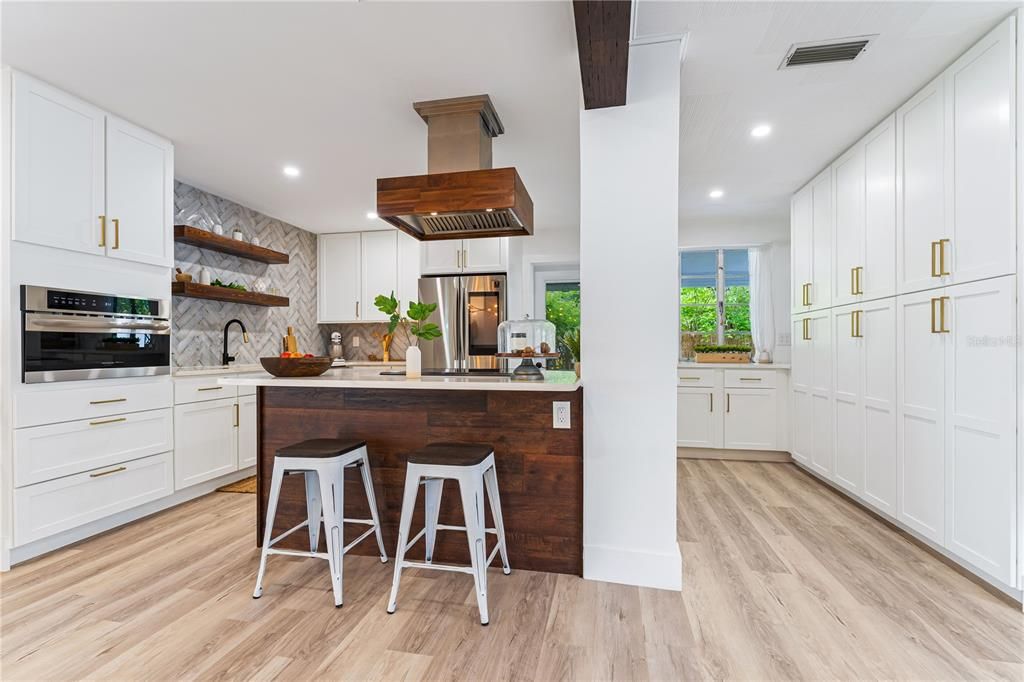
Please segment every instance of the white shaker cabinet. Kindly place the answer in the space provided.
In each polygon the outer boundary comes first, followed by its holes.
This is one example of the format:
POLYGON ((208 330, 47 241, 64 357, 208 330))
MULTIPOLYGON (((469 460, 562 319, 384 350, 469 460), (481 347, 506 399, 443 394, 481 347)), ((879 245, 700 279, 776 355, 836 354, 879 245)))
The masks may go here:
POLYGON ((945 281, 943 255, 947 250, 946 196, 945 187, 945 116, 944 79, 940 75, 896 111, 897 167, 897 293, 909 293, 942 286, 945 281))
POLYGON ((810 309, 827 308, 831 303, 833 253, 832 249, 833 229, 833 179, 831 166, 811 182, 813 206, 812 236, 813 254, 811 266, 811 284, 809 290, 810 309))
POLYGON ((318 235, 318 323, 324 323, 359 321, 362 295, 360 233, 342 233, 318 235))
POLYGON ((238 410, 237 415, 237 446, 238 470, 256 465, 258 457, 257 440, 257 397, 254 393, 246 395, 239 395, 237 399, 238 410))
POLYGON ((173 260, 173 146, 167 141, 128 122, 112 116, 106 117, 106 211, 108 225, 106 239, 107 255, 115 258, 156 265, 169 265, 173 260))
POLYGON ((100 216, 105 214, 104 178, 105 172, 104 128, 105 115, 103 111, 23 74, 15 73, 13 77, 13 236, 16 240, 99 255, 105 254, 100 216))
POLYGON ((799 462, 804 463, 826 478, 831 478, 833 466, 832 409, 832 349, 831 310, 821 310, 793 317, 793 370, 792 379, 793 401, 792 428, 793 456, 799 462))
POLYGON ((865 259, 865 146, 859 141, 833 164, 834 184, 834 259, 835 266, 833 273, 831 298, 834 305, 840 305, 859 300, 859 284, 865 259))
POLYGON ((458 240, 440 240, 424 242, 422 248, 422 274, 427 275, 436 275, 470 273, 494 273, 505 272, 508 266, 507 251, 507 238, 501 237, 458 240))
POLYGON ((752 450, 778 450, 778 435, 779 417, 777 405, 776 390, 772 388, 739 388, 725 387, 724 392, 724 436, 723 447, 729 449, 752 450))
POLYGON ((359 312, 359 320, 368 322, 379 321, 387 321, 388 316, 378 310, 374 304, 374 300, 377 295, 388 295, 398 290, 398 253, 397 230, 388 231, 366 232, 360 234, 361 274, 361 288, 359 312))
POLYGON ((13 73, 13 98, 14 240, 154 265, 169 266, 173 263, 173 146, 170 142, 21 73, 13 73))
POLYGON ((1015 18, 1011 16, 964 54, 945 72, 946 126, 947 236, 951 241, 944 245, 950 283, 960 283, 1014 273, 1016 236, 1015 173, 1015 18))
POLYGON ((856 280, 860 300, 869 300, 895 295, 896 261, 896 150, 895 115, 890 115, 870 132, 863 140, 864 154, 864 232, 863 261, 856 280))
POLYGON ((810 184, 796 193, 791 200, 791 280, 792 300, 791 309, 794 313, 806 310, 810 304, 808 299, 812 276, 813 245, 812 240, 813 214, 813 203, 810 184))
POLYGON ((714 386, 700 387, 688 387, 680 386, 677 390, 677 422, 678 426, 677 445, 683 447, 718 448, 723 447, 723 418, 722 389, 714 386))
POLYGON ((227 398, 178 405, 174 407, 175 461, 175 489, 179 490, 238 470, 236 398, 227 398))

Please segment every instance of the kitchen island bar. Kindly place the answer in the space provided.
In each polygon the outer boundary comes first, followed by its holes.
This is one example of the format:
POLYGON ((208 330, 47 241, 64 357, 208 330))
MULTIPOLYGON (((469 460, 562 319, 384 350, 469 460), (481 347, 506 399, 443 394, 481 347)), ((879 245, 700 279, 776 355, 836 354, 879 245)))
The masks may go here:
MULTIPOLYGON (((394 557, 405 476, 405 454, 431 443, 458 441, 493 445, 510 561, 512 568, 582 575, 582 501, 583 479, 582 440, 582 385, 571 372, 548 372, 545 382, 514 382, 504 377, 427 377, 412 380, 379 374, 377 370, 332 370, 320 377, 284 379, 261 373, 222 378, 223 384, 258 386, 257 429, 258 447, 257 544, 261 544, 275 450, 312 437, 366 440, 386 548, 390 557, 394 557), (570 429, 553 429, 553 404, 556 400, 570 403, 570 429)), ((301 476, 287 476, 284 482, 274 526, 275 535, 301 522, 306 516, 304 482, 301 476)), ((436 562, 469 564, 468 542, 463 532, 440 531, 434 556, 436 562)), ((370 518, 358 473, 350 470, 345 481, 345 517, 370 518)), ((446 481, 439 523, 460 526, 465 523, 456 482, 446 481)), ((279 546, 303 550, 304 533, 296 533, 282 541, 279 546)), ((421 492, 413 519, 413 533, 423 526, 423 497, 421 492)), ((365 531, 365 525, 346 525, 346 544, 365 531)), ((351 552, 369 555, 377 554, 374 543, 359 543, 351 552)), ((418 543, 408 552, 408 559, 422 560, 424 543, 418 543)), ((488 527, 493 523, 487 510, 488 527)))

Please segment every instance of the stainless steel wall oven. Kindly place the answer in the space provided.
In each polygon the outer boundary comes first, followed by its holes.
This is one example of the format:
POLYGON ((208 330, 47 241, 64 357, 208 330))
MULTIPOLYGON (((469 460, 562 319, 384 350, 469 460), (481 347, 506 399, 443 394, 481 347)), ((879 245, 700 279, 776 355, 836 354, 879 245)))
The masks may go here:
POLYGON ((22 335, 22 383, 36 383, 122 377, 165 375, 170 373, 170 337, 169 302, 165 299, 151 299, 23 285, 21 289, 22 335))

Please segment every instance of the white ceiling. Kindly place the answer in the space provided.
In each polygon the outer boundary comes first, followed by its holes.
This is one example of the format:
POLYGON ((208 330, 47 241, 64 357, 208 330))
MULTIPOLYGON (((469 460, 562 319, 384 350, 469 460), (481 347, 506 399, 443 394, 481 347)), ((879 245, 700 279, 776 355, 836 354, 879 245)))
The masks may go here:
POLYGON ((426 127, 410 105, 417 100, 490 93, 507 132, 494 141, 494 166, 516 166, 533 198, 537 232, 577 226, 579 211, 579 75, 571 8, 568 3, 405 4, 341 3, 2 3, 2 61, 170 138, 174 143, 177 178, 318 233, 387 227, 382 221, 367 221, 366 212, 374 209, 376 177, 418 174, 426 171, 426 127), (301 178, 290 180, 280 172, 285 163, 300 167, 301 178))
POLYGON ((689 32, 681 81, 680 198, 681 220, 785 218, 789 195, 940 71, 1020 3, 1012 2, 665 2, 642 0, 636 16, 639 35, 689 32), (792 43, 879 33, 867 52, 853 62, 780 71, 776 69, 792 43), (765 121, 775 129, 770 137, 758 140, 749 137, 750 128, 765 121), (707 197, 711 187, 722 187, 726 195, 716 202, 707 197))
MULTIPOLYGON (((508 132, 494 141, 495 166, 516 165, 535 201, 537 232, 576 228, 579 212, 579 75, 571 8, 567 2, 415 3, 0 3, 3 63, 30 73, 174 140, 178 178, 313 231, 352 231, 385 226, 364 216, 374 208, 375 178, 425 172, 426 127, 410 106, 414 100, 490 93, 508 132), (280 173, 285 163, 300 166, 303 176, 292 181, 280 173)), ((1010 2, 676 2, 639 0, 637 34, 689 33, 682 71, 680 210, 681 220, 783 220, 789 195, 1019 4, 1010 2), (776 68, 792 42, 879 33, 869 51, 852 63, 782 71, 776 68), (750 138, 751 126, 770 122, 775 132, 764 140, 750 138), (726 196, 715 202, 707 197, 710 187, 723 187, 726 196)))

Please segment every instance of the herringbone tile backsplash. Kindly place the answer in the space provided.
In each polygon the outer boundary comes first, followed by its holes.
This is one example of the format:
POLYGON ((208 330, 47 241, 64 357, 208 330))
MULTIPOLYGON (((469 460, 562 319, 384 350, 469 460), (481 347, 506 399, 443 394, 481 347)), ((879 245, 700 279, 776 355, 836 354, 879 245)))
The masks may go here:
POLYGON ((175 224, 185 224, 212 231, 215 225, 221 225, 227 237, 238 226, 248 242, 255 234, 263 246, 290 254, 290 262, 285 265, 270 265, 179 243, 175 244, 175 265, 198 280, 201 267, 209 268, 212 279, 243 284, 251 291, 260 283, 268 292, 290 297, 290 307, 270 308, 179 297, 173 299, 173 331, 172 342, 173 362, 176 367, 221 364, 223 326, 234 317, 245 323, 251 342, 244 345, 236 326, 230 332, 229 349, 238 364, 258 363, 258 357, 277 355, 280 351, 280 341, 288 325, 293 326, 301 351, 317 354, 325 353, 325 343, 316 322, 317 260, 317 242, 315 234, 181 182, 175 181, 175 224))

